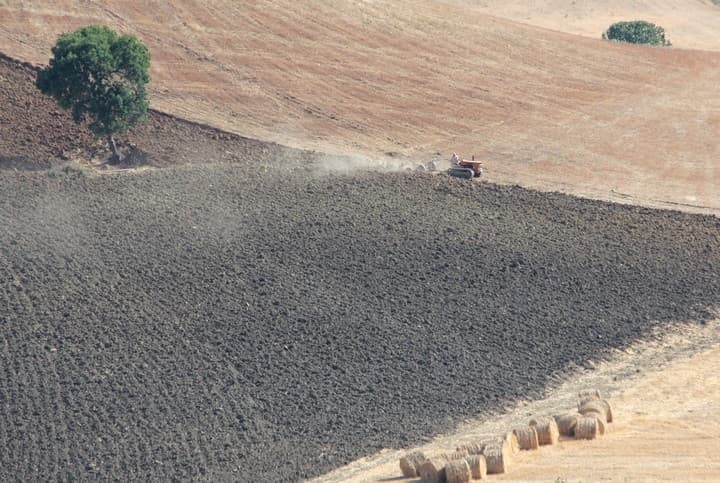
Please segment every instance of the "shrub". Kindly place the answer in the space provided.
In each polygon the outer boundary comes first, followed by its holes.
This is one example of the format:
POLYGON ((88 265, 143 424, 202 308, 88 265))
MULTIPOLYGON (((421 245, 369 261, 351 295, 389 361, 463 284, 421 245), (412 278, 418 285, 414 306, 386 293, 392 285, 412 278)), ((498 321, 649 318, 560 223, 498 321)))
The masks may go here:
POLYGON ((665 37, 665 32, 663 28, 652 23, 644 21, 632 21, 628 22, 618 22, 611 25, 607 31, 602 34, 602 39, 637 44, 644 44, 660 46, 671 46, 671 44, 665 37))

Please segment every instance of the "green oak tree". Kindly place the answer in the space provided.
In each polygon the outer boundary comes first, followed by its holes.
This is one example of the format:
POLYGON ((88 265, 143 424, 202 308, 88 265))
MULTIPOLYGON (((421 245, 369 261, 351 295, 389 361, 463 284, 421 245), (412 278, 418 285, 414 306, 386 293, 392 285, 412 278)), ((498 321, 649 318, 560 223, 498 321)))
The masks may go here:
POLYGON ((91 130, 97 137, 106 137, 113 154, 113 161, 119 161, 120 156, 113 134, 127 131, 131 127, 146 120, 148 105, 145 86, 149 81, 150 56, 147 48, 133 36, 118 34, 106 26, 89 25, 70 33, 62 33, 52 51, 53 55, 48 66, 37 73, 36 85, 41 92, 54 98, 62 108, 71 110, 73 119, 77 124, 88 121, 91 130))
POLYGON ((611 40, 619 42, 660 46, 671 46, 671 42, 666 39, 665 35, 665 31, 662 27, 646 21, 628 21, 626 22, 618 22, 611 25, 606 32, 602 33, 602 38, 606 40, 611 40))

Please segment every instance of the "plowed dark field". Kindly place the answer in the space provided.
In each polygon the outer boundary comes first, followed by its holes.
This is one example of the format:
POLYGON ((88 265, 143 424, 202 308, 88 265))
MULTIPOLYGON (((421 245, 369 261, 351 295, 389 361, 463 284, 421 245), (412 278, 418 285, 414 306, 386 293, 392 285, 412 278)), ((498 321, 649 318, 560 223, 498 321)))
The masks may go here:
POLYGON ((555 374, 647 335, 652 328, 675 320, 705 320, 720 302, 720 219, 651 210, 416 173, 329 175, 314 170, 319 161, 312 155, 230 136, 157 114, 131 141, 165 168, 141 173, 103 174, 47 170, 40 161, 58 162, 61 136, 71 145, 78 137, 58 122, 49 133, 52 106, 31 96, 28 70, 3 62, 2 78, 18 75, 12 89, 0 88, 3 118, 22 117, 5 106, 35 105, 26 127, 0 130, 25 139, 52 139, 47 143, 1 143, 6 166, 0 172, 0 480, 185 480, 291 481, 319 474, 384 447, 408 445, 521 397, 538 396, 555 374), (6 92, 19 96, 12 105, 6 92))

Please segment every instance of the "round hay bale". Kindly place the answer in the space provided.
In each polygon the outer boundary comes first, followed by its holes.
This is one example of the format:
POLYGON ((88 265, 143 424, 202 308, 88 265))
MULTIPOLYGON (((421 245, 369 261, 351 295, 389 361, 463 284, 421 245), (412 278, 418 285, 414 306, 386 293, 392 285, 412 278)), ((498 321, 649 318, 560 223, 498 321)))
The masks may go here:
POLYGON ((553 418, 540 417, 530 420, 529 424, 531 427, 535 427, 538 437, 538 441, 540 445, 553 445, 557 443, 559 438, 559 430, 557 424, 553 418))
POLYGON ((577 420, 582 416, 576 413, 568 413, 564 414, 558 415, 553 416, 558 428, 560 435, 565 436, 569 436, 571 437, 575 435, 575 429, 577 424, 577 420))
MULTIPOLYGON (((604 417, 605 415, 604 421, 608 423, 613 423, 613 415, 611 406, 608 401, 603 399, 599 399, 591 405, 595 407, 601 406, 600 407, 604 408, 604 417)), ((580 406, 584 407, 589 404, 587 401, 580 406)))
POLYGON ((463 459, 470 454, 468 450, 464 449, 460 449, 462 450, 456 450, 453 454, 452 452, 451 457, 450 459, 455 460, 463 459))
POLYGON ((518 454, 520 450, 520 448, 517 436, 514 430, 506 433, 502 439, 507 445, 511 456, 514 456, 518 454))
POLYGON ((534 450, 538 449, 539 445, 538 435, 535 427, 529 426, 527 427, 518 428, 514 430, 518 443, 520 450, 534 450))
POLYGON ((588 400, 578 405, 578 412, 583 415, 587 415, 592 412, 599 414, 601 419, 605 422, 612 422, 613 417, 611 407, 607 401, 598 399, 588 400))
POLYGON ((599 435, 604 435, 607 430, 607 426, 605 422, 605 414, 600 414, 594 411, 591 411, 580 417, 595 417, 598 422, 598 429, 599 435))
POLYGON ((470 454, 468 450, 463 448, 458 448, 455 452, 447 453, 440 455, 445 458, 449 461, 451 461, 463 459, 470 454))
POLYGON ((602 412, 595 410, 587 410, 589 411, 585 411, 580 415, 588 417, 593 416, 603 421, 607 418, 604 411, 602 412))
POLYGON ((417 451, 408 454, 402 457, 399 462, 402 473, 405 478, 411 478, 419 476, 420 467, 426 458, 422 452, 417 451))
POLYGON ((595 439, 600 435, 600 420, 594 416, 584 416, 579 418, 575 429, 575 435, 576 439, 586 439, 590 440, 595 439))
POLYGON ((597 418, 598 420, 598 431, 601 436, 606 434, 607 428, 606 424, 601 418, 597 418))
POLYGON ((485 446, 485 443, 481 442, 478 443, 471 443, 457 447, 456 452, 466 451, 468 455, 481 455, 485 446))
POLYGON ((486 478, 487 474, 487 465, 485 455, 475 455, 467 456, 465 460, 467 462, 471 472, 472 479, 478 480, 486 478))
POLYGON ((432 483, 442 483, 446 481, 446 475, 445 470, 448 460, 443 456, 426 459, 421 465, 419 475, 423 482, 432 483))
POLYGON ((596 389, 592 390, 584 390, 579 392, 578 395, 578 401, 582 402, 593 399, 601 399, 601 397, 600 392, 596 389))
POLYGON ((487 446, 484 450, 484 455, 486 460, 487 470, 487 474, 501 474, 506 472, 509 464, 510 456, 508 446, 507 444, 498 443, 494 443, 487 446))
POLYGON ((608 423, 612 423, 614 419, 613 414, 613 412, 610 403, 606 400, 601 400, 606 407, 606 417, 607 415, 606 422, 608 423))
POLYGON ((469 483, 472 477, 471 469, 465 459, 449 461, 445 468, 446 478, 447 483, 469 483))

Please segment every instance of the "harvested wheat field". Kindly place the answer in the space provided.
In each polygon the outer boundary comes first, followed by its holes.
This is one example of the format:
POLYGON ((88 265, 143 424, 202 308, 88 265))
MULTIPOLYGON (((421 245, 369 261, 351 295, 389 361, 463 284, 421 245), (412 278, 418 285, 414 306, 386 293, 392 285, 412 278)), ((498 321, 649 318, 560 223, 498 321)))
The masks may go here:
MULTIPOLYGON (((602 477, 675 478, 686 463, 704 468, 687 477, 718 478, 717 455, 700 447, 717 447, 717 399, 711 369, 717 366, 716 312, 720 304, 720 203, 718 156, 720 53, 690 50, 696 43, 665 50, 621 45, 516 22, 509 9, 491 17, 472 4, 434 0, 198 2, 0 1, 0 151, 0 480, 139 480, 278 481, 398 478, 401 454, 430 442, 426 455, 450 451, 486 432, 505 434, 513 425, 566 410, 572 394, 596 386, 611 399, 616 420, 608 433, 593 441, 552 444, 491 465, 511 478, 602 477), (47 62, 57 34, 91 22, 106 23, 149 44, 153 59, 149 123, 120 138, 128 156, 124 169, 103 165, 108 151, 33 87, 36 66, 47 62), (471 181, 404 169, 454 151, 486 160, 484 179, 471 181), (612 451, 677 447, 683 448, 612 466, 612 451), (677 382, 686 392, 672 392, 666 384, 677 382)), ((670 16, 672 1, 656 3, 670 16)))

